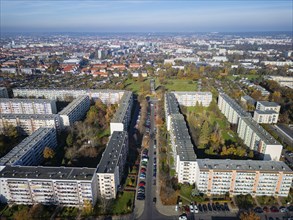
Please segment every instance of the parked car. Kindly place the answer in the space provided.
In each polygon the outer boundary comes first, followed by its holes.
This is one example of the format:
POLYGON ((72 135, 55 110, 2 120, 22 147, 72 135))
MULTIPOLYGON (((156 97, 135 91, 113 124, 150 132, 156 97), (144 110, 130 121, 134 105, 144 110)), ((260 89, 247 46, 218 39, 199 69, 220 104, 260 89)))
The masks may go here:
POLYGON ((207 206, 208 205, 204 204, 201 206, 203 207, 203 211, 206 212, 207 212, 207 206))
POLYGON ((207 206, 208 206, 208 210, 211 211, 212 211, 212 207, 210 203, 208 203, 207 206))
POLYGON ((201 213, 203 210, 202 205, 200 204, 198 204, 198 208, 201 213))
POLYGON ((260 207, 256 207, 254 210, 254 212, 259 213, 263 213, 263 209, 260 207))
POLYGON ((230 211, 229 207, 227 203, 224 203, 225 212, 226 211, 230 211))
POLYGON ((153 199, 153 203, 156 203, 157 200, 155 196, 153 199))
POLYGON ((289 211, 288 210, 286 207, 282 206, 280 207, 279 208, 280 212, 284 213, 289 211))
POLYGON ((193 204, 190 204, 189 208, 191 213, 194 213, 194 208, 193 204))
POLYGON ((266 206, 264 207, 263 208, 264 213, 265 212, 269 212, 269 208, 266 206))
POLYGON ((213 211, 217 211, 216 205, 213 203, 212 204, 213 211))
POLYGON ((175 207, 175 211, 178 211, 178 207, 179 208, 177 204, 175 207))
POLYGON ((197 206, 195 204, 194 206, 194 213, 199 213, 199 210, 197 206))
POLYGON ((279 209, 275 206, 273 206, 270 208, 271 212, 279 212, 279 209))
POLYGON ((146 183, 144 181, 140 181, 139 184, 139 186, 145 186, 146 183))

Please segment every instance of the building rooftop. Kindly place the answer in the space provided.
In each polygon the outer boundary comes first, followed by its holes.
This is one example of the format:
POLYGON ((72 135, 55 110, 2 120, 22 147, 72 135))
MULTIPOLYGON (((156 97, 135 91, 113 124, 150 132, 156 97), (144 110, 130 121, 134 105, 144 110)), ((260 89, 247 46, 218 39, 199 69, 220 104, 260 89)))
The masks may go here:
POLYGON ((186 123, 182 114, 173 114, 172 117, 172 125, 171 125, 173 133, 175 136, 175 140, 176 152, 178 156, 179 154, 180 160, 181 161, 195 161, 197 157, 194 151, 194 148, 192 143, 190 137, 186 123))
POLYGON ((229 105, 230 106, 236 111, 240 118, 241 117, 250 117, 250 114, 243 109, 234 99, 230 98, 227 94, 223 93, 220 93, 219 96, 221 96, 229 105))
POLYGON ((36 119, 43 120, 56 120, 59 116, 55 114, 0 114, 0 117, 4 119, 17 119, 15 118, 24 119, 33 119, 38 120, 36 119))
POLYGON ((280 143, 276 141, 276 139, 271 135, 260 125, 254 120, 250 117, 246 117, 248 118, 241 118, 241 120, 243 120, 259 137, 266 145, 280 145, 280 143))
POLYGON ((254 172, 256 171, 273 172, 271 171, 280 172, 289 172, 293 174, 293 172, 284 162, 276 161, 271 161, 243 160, 233 160, 227 159, 223 160, 219 159, 197 159, 198 165, 201 170, 221 170, 226 171, 224 170, 229 170, 250 171, 254 172))
POLYGON ((251 101, 255 102, 255 98, 254 100, 251 96, 246 95, 241 97, 241 98, 245 99, 247 101, 251 101))
POLYGON ((97 167, 97 173, 114 173, 115 169, 118 165, 119 159, 122 149, 123 151, 123 146, 125 139, 129 137, 128 136, 127 132, 123 131, 114 131, 111 136, 109 141, 100 161, 100 162, 97 167))
POLYGON ((166 99, 166 103, 167 107, 166 109, 169 115, 174 114, 180 114, 179 109, 178 102, 174 94, 175 93, 168 93, 165 95, 166 99))
POLYGON ((111 121, 113 123, 122 123, 124 121, 126 114, 127 111, 129 107, 129 103, 131 99, 132 95, 132 92, 126 91, 125 91, 119 103, 119 106, 113 117, 111 121))
POLYGON ((50 103, 55 101, 48 99, 26 99, 12 98, 14 99, 8 98, 0 98, 0 103, 12 102, 17 103, 25 102, 28 103, 50 103))
POLYGON ((66 167, 53 167, 31 166, 6 166, 5 168, 0 171, 0 178, 4 178, 15 179, 19 178, 24 179, 37 179, 44 180, 48 179, 53 180, 51 179, 58 180, 83 180, 87 181, 92 179, 95 174, 96 169, 94 168, 88 168, 66 167))
POLYGON ((16 146, 13 149, 0 159, 0 165, 11 165, 16 164, 21 161, 22 157, 36 146, 41 142, 47 134, 54 131, 54 129, 52 128, 47 128, 43 127, 38 129, 16 146))
MULTIPOLYGON (((89 97, 87 95, 83 95, 81 96, 80 96, 75 99, 70 103, 61 111, 60 110, 59 115, 68 115, 75 110, 78 105, 83 102, 87 99, 89 100, 89 97)), ((89 103, 91 102, 89 101, 88 101, 89 103)))
POLYGON ((259 103, 264 106, 267 107, 276 107, 280 106, 280 105, 274 102, 264 101, 259 101, 256 103, 259 103))

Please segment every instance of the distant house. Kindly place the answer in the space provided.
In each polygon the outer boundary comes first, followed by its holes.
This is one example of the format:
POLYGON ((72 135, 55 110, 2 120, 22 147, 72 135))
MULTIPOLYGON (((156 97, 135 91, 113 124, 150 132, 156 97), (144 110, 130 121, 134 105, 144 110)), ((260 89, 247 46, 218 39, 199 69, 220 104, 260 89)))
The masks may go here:
POLYGON ((111 67, 114 69, 125 70, 126 68, 127 67, 123 64, 113 64, 111 67))
POLYGON ((138 69, 142 67, 142 65, 138 63, 131 63, 130 65, 129 63, 129 68, 132 69, 138 69))

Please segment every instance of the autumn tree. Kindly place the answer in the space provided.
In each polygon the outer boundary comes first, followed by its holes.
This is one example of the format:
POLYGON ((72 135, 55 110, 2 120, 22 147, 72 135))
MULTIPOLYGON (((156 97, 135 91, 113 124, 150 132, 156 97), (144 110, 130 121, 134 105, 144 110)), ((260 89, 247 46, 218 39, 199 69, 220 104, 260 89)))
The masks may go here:
POLYGON ((203 148, 203 145, 207 144, 209 140, 209 133, 210 135, 209 124, 207 120, 203 123, 200 133, 200 139, 199 141, 202 148, 203 148))
POLYGON ((259 220, 261 219, 260 216, 258 216, 255 212, 251 211, 247 211, 249 212, 242 212, 240 215, 240 220, 259 220))
POLYGON ((251 95, 251 97, 257 100, 260 100, 262 97, 261 91, 257 90, 254 90, 251 95))
POLYGON ((73 134, 71 133, 69 133, 66 139, 66 142, 67 146, 72 146, 73 144, 73 134))
POLYGON ((92 204, 90 200, 85 200, 84 203, 83 209, 82 211, 83 215, 88 216, 92 215, 93 213, 93 208, 92 204))
POLYGON ((50 159, 51 158, 52 159, 55 155, 55 151, 51 148, 46 146, 43 151, 43 157, 46 159, 50 159))
POLYGON ((271 101, 278 102, 279 102, 281 97, 281 93, 278 91, 274 91, 271 98, 271 101))

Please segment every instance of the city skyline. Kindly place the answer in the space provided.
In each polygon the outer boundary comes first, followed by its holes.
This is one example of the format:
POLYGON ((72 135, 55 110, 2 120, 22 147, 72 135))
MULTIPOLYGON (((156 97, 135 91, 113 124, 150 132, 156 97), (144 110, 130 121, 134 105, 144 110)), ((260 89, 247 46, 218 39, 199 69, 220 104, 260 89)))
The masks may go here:
POLYGON ((142 1, 44 1, 11 1, 3 0, 1 3, 1 31, 6 32, 69 32, 206 32, 215 31, 219 32, 272 31, 292 31, 292 1, 247 1, 214 1, 142 1))

